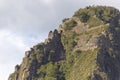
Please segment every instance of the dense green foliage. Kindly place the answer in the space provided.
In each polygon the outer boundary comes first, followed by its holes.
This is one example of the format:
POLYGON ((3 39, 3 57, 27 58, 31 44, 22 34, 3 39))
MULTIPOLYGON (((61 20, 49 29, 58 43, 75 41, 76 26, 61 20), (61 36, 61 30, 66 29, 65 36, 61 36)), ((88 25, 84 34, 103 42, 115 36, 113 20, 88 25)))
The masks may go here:
POLYGON ((88 6, 90 7, 86 7, 85 9, 79 9, 74 15, 74 16, 79 18, 82 22, 88 22, 88 25, 90 22, 90 26, 92 24, 97 24, 98 23, 98 25, 102 23, 102 22, 105 23, 109 23, 113 21, 114 19, 118 18, 118 20, 120 15, 118 14, 120 14, 119 10, 116 9, 112 7, 102 6, 88 6), (98 20, 96 19, 100 19, 98 20), (97 23, 95 22, 97 21, 97 23))
POLYGON ((64 75, 63 74, 59 69, 59 68, 58 64, 55 64, 51 62, 45 65, 42 65, 40 69, 37 70, 37 75, 38 73, 39 77, 38 79, 42 80, 46 79, 44 80, 63 80, 64 79, 64 75))

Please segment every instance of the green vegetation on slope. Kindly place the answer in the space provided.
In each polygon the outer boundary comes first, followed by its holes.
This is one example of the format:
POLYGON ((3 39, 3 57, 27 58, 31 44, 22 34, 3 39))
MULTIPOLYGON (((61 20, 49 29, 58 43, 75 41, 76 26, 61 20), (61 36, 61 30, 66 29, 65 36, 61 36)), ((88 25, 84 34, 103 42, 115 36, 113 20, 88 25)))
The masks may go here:
POLYGON ((88 23, 88 25, 93 26, 97 26, 101 24, 108 23, 110 23, 114 21, 114 19, 118 18, 119 20, 119 14, 120 14, 119 10, 116 9, 112 7, 102 6, 94 6, 96 7, 92 6, 88 6, 90 7, 87 7, 83 9, 79 9, 74 15, 74 17, 78 17, 82 22, 88 23))

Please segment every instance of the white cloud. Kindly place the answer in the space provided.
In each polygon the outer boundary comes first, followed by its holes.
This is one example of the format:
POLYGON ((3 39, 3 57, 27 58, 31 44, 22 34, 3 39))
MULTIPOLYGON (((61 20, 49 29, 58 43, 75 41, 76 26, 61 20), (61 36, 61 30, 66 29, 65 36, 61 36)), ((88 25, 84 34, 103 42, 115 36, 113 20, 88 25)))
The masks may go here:
POLYGON ((26 51, 28 47, 27 44, 26 46, 22 38, 18 36, 17 36, 14 34, 6 30, 0 30, 0 56, 1 54, 0 59, 0 78, 3 80, 7 80, 7 78, 10 73, 11 70, 12 72, 16 62, 20 63, 21 62, 22 58, 20 58, 24 56, 25 55, 21 53, 24 53, 25 49, 26 51), (21 60, 17 60, 20 59, 21 59, 21 60))
POLYGON ((44 3, 48 5, 52 3, 54 0, 39 0, 39 1, 44 3))
MULTIPOLYGON (((1 36, 0 37, 0 45, 2 45, 3 46, 5 41, 6 42, 7 42, 19 48, 19 49, 24 48, 26 48, 26 46, 23 41, 22 37, 18 37, 18 36, 14 34, 9 32, 10 31, 3 30, 1 31, 0 32, 1 36)), ((8 43, 8 45, 9 45, 9 44, 8 43)))
POLYGON ((0 79, 3 80, 8 80, 8 77, 12 70, 13 72, 14 68, 14 65, 16 64, 12 63, 8 63, 6 64, 0 64, 0 72, 1 70, 0 75, 0 79), (4 71, 4 72, 3 73, 3 71, 4 71))
POLYGON ((38 43, 36 39, 38 38, 36 37, 31 37, 33 36, 29 37, 24 37, 17 35, 15 34, 17 33, 13 33, 8 30, 0 30, 0 56, 1 54, 0 59, 0 78, 3 80, 7 80, 8 77, 11 71, 12 73, 14 69, 14 67, 16 64, 20 64, 20 63, 22 60, 22 58, 24 55, 25 50, 29 50, 29 47, 34 44, 37 43, 38 43))

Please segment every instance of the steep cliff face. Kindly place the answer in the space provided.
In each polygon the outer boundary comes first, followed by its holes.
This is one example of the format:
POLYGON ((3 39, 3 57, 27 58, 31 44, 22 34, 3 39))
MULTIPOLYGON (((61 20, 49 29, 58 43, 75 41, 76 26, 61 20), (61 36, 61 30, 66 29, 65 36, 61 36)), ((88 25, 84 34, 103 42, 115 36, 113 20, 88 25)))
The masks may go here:
POLYGON ((120 80, 120 21, 120 12, 116 9, 112 7, 100 6, 90 6, 83 9, 79 9, 71 18, 64 19, 58 30, 50 31, 48 36, 48 40, 47 38, 44 43, 38 43, 40 44, 34 46, 30 51, 26 51, 22 62, 20 65, 16 65, 15 70, 15 72, 10 75, 9 80, 120 80))
POLYGON ((100 36, 98 41, 98 45, 100 49, 98 53, 97 60, 97 62, 100 68, 99 67, 100 71, 101 71, 105 72, 108 78, 108 80, 120 80, 120 32, 118 31, 116 31, 118 27, 114 26, 109 26, 109 30, 108 28, 106 35, 102 35, 100 36))
POLYGON ((50 31, 48 38, 49 39, 46 39, 44 43, 40 43, 32 48, 31 49, 30 51, 26 51, 25 53, 25 57, 24 57, 22 62, 21 65, 17 65, 15 68, 15 72, 12 74, 10 76, 9 80, 32 80, 33 78, 38 76, 37 71, 38 68, 39 70, 39 67, 46 64, 50 62, 53 62, 54 63, 64 59, 65 58, 64 55, 65 52, 63 46, 61 42, 61 37, 60 32, 59 34, 57 30, 54 30, 54 32, 50 31))

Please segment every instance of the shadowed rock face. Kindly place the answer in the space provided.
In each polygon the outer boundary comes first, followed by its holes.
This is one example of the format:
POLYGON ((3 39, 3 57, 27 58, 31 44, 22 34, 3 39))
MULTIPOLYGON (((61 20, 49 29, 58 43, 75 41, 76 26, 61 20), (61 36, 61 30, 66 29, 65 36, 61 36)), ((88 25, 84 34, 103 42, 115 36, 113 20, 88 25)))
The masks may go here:
POLYGON ((16 69, 15 74, 12 74, 9 78, 9 80, 32 80, 33 75, 34 76, 37 76, 36 71, 42 64, 47 64, 49 61, 50 58, 50 61, 55 62, 57 62, 64 59, 64 54, 65 52, 63 46, 61 42, 61 36, 56 29, 54 32, 50 32, 49 36, 48 40, 49 38, 49 42, 41 43, 37 45, 32 48, 31 49, 30 51, 26 51, 25 54, 25 58, 24 56, 23 61, 19 67, 18 69, 18 66, 16 66, 17 70, 16 69), (37 56, 40 56, 38 59, 37 56), (51 36, 52 34, 52 38, 51 36), (37 51, 38 49, 38 53, 37 51))
POLYGON ((115 31, 115 26, 110 26, 110 27, 107 31, 107 32, 106 36, 102 35, 99 37, 98 45, 100 49, 98 54, 97 61, 98 65, 100 66, 100 70, 105 72, 107 74, 108 78, 108 80, 120 80, 120 67, 119 69, 120 65, 120 32, 115 31), (112 36, 112 40, 111 38, 112 36))
POLYGON ((30 51, 26 51, 23 60, 21 64, 16 66, 15 68, 15 72, 10 75, 9 80, 120 80, 120 22, 119 24, 120 18, 120 14, 118 10, 114 8, 110 7, 102 6, 90 6, 83 9, 78 10, 74 15, 72 18, 64 19, 63 22, 58 30, 50 31, 48 35, 48 37, 45 41, 45 42, 37 44, 38 45, 33 46, 30 51))

